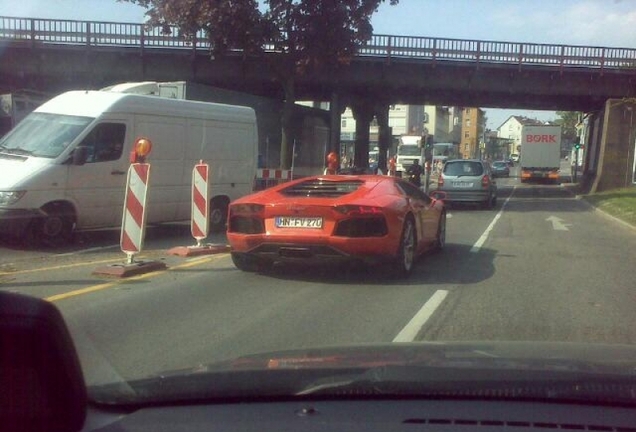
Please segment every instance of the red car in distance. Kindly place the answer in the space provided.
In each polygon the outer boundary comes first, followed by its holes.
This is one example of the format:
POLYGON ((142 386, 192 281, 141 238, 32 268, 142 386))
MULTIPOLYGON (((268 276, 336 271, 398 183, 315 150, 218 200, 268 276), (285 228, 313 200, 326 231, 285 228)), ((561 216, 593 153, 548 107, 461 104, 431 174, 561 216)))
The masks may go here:
POLYGON ((404 180, 395 177, 370 175, 321 175, 295 180, 240 198, 229 206, 227 236, 231 249, 231 257, 237 268, 246 271, 263 271, 277 262, 336 262, 355 260, 371 263, 392 261, 397 276, 409 276, 417 257, 428 250, 444 248, 446 231, 446 212, 443 200, 444 193, 436 192, 430 196, 404 180))

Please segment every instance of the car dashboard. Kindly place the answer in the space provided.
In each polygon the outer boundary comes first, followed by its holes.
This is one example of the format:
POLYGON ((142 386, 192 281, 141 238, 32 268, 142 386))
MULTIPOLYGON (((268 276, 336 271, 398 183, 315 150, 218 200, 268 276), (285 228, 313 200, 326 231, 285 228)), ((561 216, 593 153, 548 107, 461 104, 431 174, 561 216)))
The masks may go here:
POLYGON ((633 408, 537 402, 460 400, 356 400, 283 401, 240 403, 223 403, 177 406, 148 407, 126 414, 91 408, 83 430, 104 432, 117 431, 195 432, 212 431, 331 431, 335 430, 358 431, 386 431, 390 430, 417 431, 540 431, 561 430, 628 432, 636 431, 636 414, 633 408))

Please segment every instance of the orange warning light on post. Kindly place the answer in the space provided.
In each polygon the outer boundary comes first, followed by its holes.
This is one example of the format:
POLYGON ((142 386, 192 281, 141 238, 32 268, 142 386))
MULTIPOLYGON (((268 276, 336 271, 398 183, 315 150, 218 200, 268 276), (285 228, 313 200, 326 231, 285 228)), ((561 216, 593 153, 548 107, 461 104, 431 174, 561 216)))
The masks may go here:
POLYGON ((147 155, 151 152, 152 148, 152 143, 148 138, 140 137, 135 141, 133 149, 130 156, 130 163, 143 163, 147 155))

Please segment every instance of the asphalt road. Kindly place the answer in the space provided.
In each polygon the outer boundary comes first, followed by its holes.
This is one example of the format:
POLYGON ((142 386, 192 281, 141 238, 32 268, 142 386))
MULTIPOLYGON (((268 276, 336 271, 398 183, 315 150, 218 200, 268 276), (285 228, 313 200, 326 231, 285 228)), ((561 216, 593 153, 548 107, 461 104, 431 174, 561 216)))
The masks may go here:
POLYGON ((151 234, 143 259, 164 260, 169 270, 121 281, 92 277, 91 272, 97 265, 124 259, 108 238, 68 251, 23 251, 22 260, 1 255, 4 268, 0 275, 0 289, 21 292, 49 299, 62 310, 76 341, 88 383, 93 384, 144 376, 166 370, 185 368, 257 352, 338 344, 424 340, 532 340, 636 343, 636 324, 633 267, 636 262, 636 232, 600 215, 561 186, 519 184, 516 178, 499 180, 499 202, 495 211, 466 207, 450 208, 446 249, 441 253, 424 256, 409 280, 392 280, 385 267, 343 269, 282 266, 269 274, 247 274, 235 269, 226 253, 197 259, 167 256, 164 250, 173 245, 192 243, 184 228, 151 234))

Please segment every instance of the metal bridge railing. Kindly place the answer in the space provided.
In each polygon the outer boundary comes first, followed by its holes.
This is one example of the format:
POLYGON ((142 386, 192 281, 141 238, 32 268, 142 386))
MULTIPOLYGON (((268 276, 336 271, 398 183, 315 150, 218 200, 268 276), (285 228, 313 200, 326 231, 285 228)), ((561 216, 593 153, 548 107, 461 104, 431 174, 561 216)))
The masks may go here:
MULTIPOLYGON (((583 67, 593 69, 636 69, 636 49, 523 43, 385 35, 373 35, 370 41, 359 49, 358 56, 391 59, 416 59, 430 61, 515 64, 521 66, 583 67)), ((209 44, 203 32, 199 32, 193 40, 187 40, 179 36, 178 29, 172 28, 170 34, 164 34, 160 28, 149 28, 143 24, 6 17, 0 15, 0 41, 15 41, 28 43, 31 47, 48 44, 105 47, 136 47, 142 49, 172 49, 209 50, 209 44)), ((266 51, 274 51, 274 46, 265 46, 266 51)))

